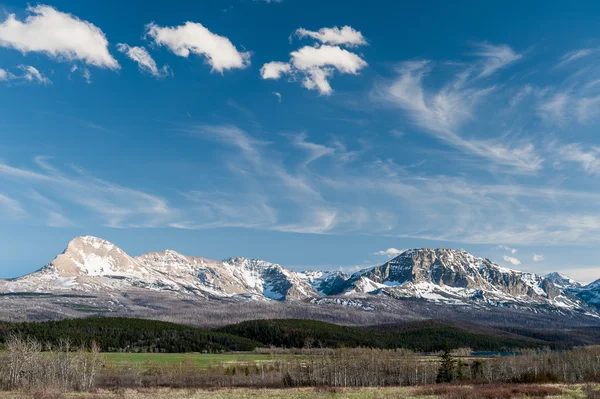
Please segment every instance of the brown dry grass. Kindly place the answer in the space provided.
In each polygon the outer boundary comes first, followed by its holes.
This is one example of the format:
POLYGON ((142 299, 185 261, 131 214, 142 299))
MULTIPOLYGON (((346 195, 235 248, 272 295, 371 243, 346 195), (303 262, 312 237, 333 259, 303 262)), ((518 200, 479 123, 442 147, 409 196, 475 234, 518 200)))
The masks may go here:
POLYGON ((231 389, 209 390, 174 389, 165 388, 159 389, 133 389, 107 391, 103 390, 92 393, 82 393, 62 394, 49 392, 23 393, 0 392, 0 399, 256 399, 260 398, 271 399, 388 399, 394 398, 419 399, 516 399, 525 398, 534 399, 541 398, 564 399, 600 399, 600 385, 540 385, 488 384, 486 385, 439 385, 414 388, 376 388, 354 389, 329 388, 323 389, 304 388, 288 389, 231 389))
POLYGON ((542 385, 524 385, 504 384, 499 383, 495 384, 473 385, 439 385, 416 388, 413 393, 418 396, 432 396, 442 399, 498 399, 529 398, 542 398, 559 396, 564 394, 565 390, 560 386, 542 385))

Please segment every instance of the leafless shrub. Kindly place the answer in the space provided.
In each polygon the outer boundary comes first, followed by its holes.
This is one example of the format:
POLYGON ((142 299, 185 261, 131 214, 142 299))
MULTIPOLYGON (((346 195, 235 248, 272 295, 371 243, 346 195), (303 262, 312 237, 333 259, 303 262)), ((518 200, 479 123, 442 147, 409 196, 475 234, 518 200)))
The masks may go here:
POLYGON ((6 343, 6 350, 0 354, 0 387, 6 389, 22 389, 32 391, 39 395, 43 394, 48 396, 53 392, 63 392, 72 390, 85 391, 92 389, 96 381, 97 374, 102 365, 102 359, 97 345, 92 345, 91 351, 83 348, 73 350, 67 341, 62 342, 58 348, 42 352, 42 345, 34 340, 11 336, 6 343))

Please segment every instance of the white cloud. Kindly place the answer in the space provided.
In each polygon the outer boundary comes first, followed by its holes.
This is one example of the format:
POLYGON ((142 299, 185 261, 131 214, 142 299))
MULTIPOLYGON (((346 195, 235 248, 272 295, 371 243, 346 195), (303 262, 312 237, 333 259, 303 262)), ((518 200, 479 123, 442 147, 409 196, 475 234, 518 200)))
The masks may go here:
POLYGON ((544 261, 544 259, 545 259, 543 254, 534 254, 533 257, 533 261, 536 262, 544 261))
POLYGON ((72 61, 79 60, 93 66, 115 70, 120 68, 118 62, 113 58, 108 49, 108 42, 104 33, 97 27, 89 22, 81 20, 74 15, 61 12, 52 7, 44 5, 37 5, 26 9, 31 14, 23 21, 19 21, 14 14, 10 14, 6 20, 0 24, 0 46, 15 49, 23 53, 38 52, 46 54, 50 57, 62 61, 72 61))
POLYGON ((16 68, 23 72, 17 75, 16 75, 6 70, 0 68, 0 82, 9 82, 13 81, 24 80, 29 82, 42 84, 46 85, 52 83, 50 79, 44 75, 36 68, 32 66, 26 65, 20 65, 16 68))
POLYGON ((518 259, 514 257, 510 257, 505 255, 503 258, 505 262, 511 263, 511 264, 516 266, 521 264, 521 261, 518 259))
POLYGON ((301 38, 310 37, 324 44, 339 45, 346 45, 350 47, 365 45, 367 42, 362 33, 349 26, 343 26, 341 29, 337 27, 329 28, 322 28, 318 31, 312 31, 300 28, 295 31, 295 35, 301 38))
POLYGON ((146 35, 153 39, 154 43, 160 46, 165 46, 175 54, 182 57, 189 57, 190 53, 206 57, 207 62, 211 66, 213 70, 220 72, 233 69, 243 69, 250 65, 250 52, 240 52, 227 37, 221 36, 211 32, 201 24, 187 21, 184 25, 173 27, 161 27, 153 23, 146 25, 146 35))
POLYGON ((261 69, 261 77, 264 79, 272 79, 277 80, 283 75, 291 72, 291 65, 287 63, 281 62, 270 62, 263 65, 261 69))
POLYGON ((67 219, 58 215, 60 209, 50 206, 51 202, 39 198, 53 197, 68 205, 71 212, 79 213, 83 210, 88 212, 83 217, 101 221, 103 225, 116 228, 131 227, 164 227, 173 221, 177 221, 178 212, 168 206, 166 200, 139 190, 126 187, 97 178, 80 169, 72 171, 62 171, 49 164, 46 159, 37 157, 35 161, 40 170, 33 170, 15 167, 5 163, 0 163, 0 180, 4 186, 10 180, 13 190, 22 190, 22 197, 30 197, 32 188, 38 193, 33 200, 39 204, 41 200, 45 206, 44 216, 50 224, 65 224, 67 219))
POLYGON ((504 245, 497 245, 496 248, 496 250, 501 250, 510 252, 511 254, 515 254, 519 251, 515 248, 512 248, 508 246, 504 245))
POLYGON ((574 143, 564 145, 556 147, 556 152, 559 159, 563 161, 572 162, 580 165, 587 174, 594 175, 600 174, 600 148, 592 146, 585 150, 581 144, 574 143))
POLYGON ((30 82, 35 82, 43 84, 48 84, 52 83, 49 79, 42 74, 39 70, 32 66, 21 65, 17 68, 23 70, 23 75, 20 77, 30 82))
POLYGON ((600 112, 600 96, 594 96, 592 97, 585 97, 578 100, 576 105, 576 109, 577 119, 579 123, 584 124, 588 122, 593 121, 597 118, 600 112))
POLYGON ((359 71, 367 66, 366 62, 356 54, 336 46, 323 45, 317 48, 316 47, 306 46, 298 50, 291 53, 291 64, 300 71, 311 71, 316 68, 327 67, 335 67, 339 72, 349 74, 357 74, 359 71))
POLYGON ((23 216, 27 214, 20 203, 16 200, 12 198, 2 194, 0 194, 0 210, 3 209, 9 212, 9 216, 23 216))
POLYGON ((283 74, 287 74, 294 80, 301 76, 302 85, 309 90, 317 90, 323 95, 330 95, 333 91, 329 82, 335 70, 344 74, 358 74, 361 69, 365 68, 368 64, 356 54, 336 46, 323 45, 319 47, 305 46, 298 50, 291 53, 290 63, 276 62, 265 63, 261 69, 261 75, 263 79, 279 79, 283 74))
POLYGON ((82 76, 86 82, 86 83, 91 84, 91 73, 88 68, 83 68, 82 71, 82 76))
POLYGON ((330 85, 328 80, 333 74, 331 69, 325 69, 315 68, 307 72, 301 84, 306 88, 310 90, 317 90, 323 95, 330 95, 333 91, 330 85))
POLYGON ((474 111, 480 100, 491 92, 495 87, 476 88, 472 87, 465 87, 468 74, 462 73, 457 75, 455 79, 436 91, 429 92, 425 90, 423 80, 431 71, 430 62, 422 60, 402 63, 397 70, 399 75, 393 82, 382 85, 375 94, 382 99, 403 109, 415 123, 439 139, 457 148, 489 160, 496 164, 508 166, 512 172, 521 173, 535 173, 541 168, 543 159, 537 155, 534 145, 528 142, 507 143, 499 140, 489 139, 483 140, 471 139, 467 140, 456 132, 468 122, 474 120, 474 111))
POLYGON ((313 38, 319 42, 314 46, 305 46, 290 53, 290 62, 266 62, 261 69, 261 78, 277 80, 287 74, 292 81, 300 81, 303 86, 310 90, 317 90, 322 95, 330 95, 333 91, 329 82, 335 71, 344 74, 356 75, 369 64, 358 55, 340 47, 340 45, 346 45, 352 47, 367 43, 361 33, 348 26, 341 28, 323 28, 316 32, 301 28, 295 31, 296 35, 302 38, 307 37, 313 38))
POLYGON ((493 45, 486 43, 481 43, 476 45, 478 50, 474 54, 482 58, 482 69, 479 76, 485 77, 491 75, 498 70, 509 65, 510 64, 515 62, 522 58, 522 55, 518 54, 510 47, 506 45, 493 45))
POLYGON ((598 51, 598 49, 588 48, 583 48, 585 49, 580 49, 568 52, 561 57, 560 62, 557 66, 560 67, 572 62, 586 57, 598 51))
POLYGON ((302 166, 306 166, 312 162, 320 158, 328 155, 332 155, 335 151, 335 149, 328 147, 324 145, 311 142, 307 141, 308 136, 304 133, 294 135, 290 134, 287 135, 291 140, 294 146, 308 153, 307 159, 303 162, 302 166))
POLYGON ((13 74, 4 69, 0 68, 0 82, 5 82, 14 79, 15 77, 13 74))
POLYGON ((555 94, 551 97, 542 102, 538 108, 538 110, 542 118, 547 122, 554 123, 560 125, 564 123, 566 119, 566 114, 567 108, 571 99, 567 92, 560 92, 555 94))
POLYGON ((381 250, 374 253, 376 255, 380 255, 385 256, 391 258, 398 256, 405 252, 407 250, 403 249, 389 248, 385 250, 381 250))
POLYGON ((157 78, 164 78, 170 74, 170 69, 166 64, 159 70, 155 61, 144 47, 138 47, 136 46, 132 47, 124 43, 119 43, 117 46, 118 50, 137 63, 139 68, 143 72, 148 73, 157 78))

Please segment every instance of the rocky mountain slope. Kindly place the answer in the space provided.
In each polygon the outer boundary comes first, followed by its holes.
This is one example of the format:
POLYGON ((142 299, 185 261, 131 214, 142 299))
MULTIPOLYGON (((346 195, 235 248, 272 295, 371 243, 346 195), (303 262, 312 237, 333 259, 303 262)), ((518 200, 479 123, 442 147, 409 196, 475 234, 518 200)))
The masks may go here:
POLYGON ((579 298, 588 304, 594 307, 600 312, 600 279, 584 287, 579 286, 570 289, 571 292, 579 298))
POLYGON ((498 306, 524 305, 529 306, 548 306, 565 309, 588 311, 586 304, 570 292, 567 284, 568 278, 558 279, 556 275, 552 275, 548 278, 529 273, 504 268, 484 258, 479 258, 461 250, 423 248, 406 251, 400 255, 380 266, 358 272, 349 277, 346 281, 330 294, 351 294, 381 292, 395 298, 420 298, 432 301, 460 304, 471 302, 482 302, 498 306))
POLYGON ((146 290, 212 299, 231 297, 254 299, 292 300, 306 298, 317 295, 310 284, 293 272, 267 262, 242 258, 232 258, 221 262, 198 257, 187 257, 171 250, 149 253, 133 258, 110 242, 96 237, 84 236, 73 239, 62 254, 38 271, 14 280, 0 280, 0 292, 71 293, 83 294, 96 293, 116 294, 129 290, 146 290))
POLYGON ((380 302, 410 299, 446 305, 513 308, 533 311, 572 312, 596 317, 597 313, 592 306, 600 306, 600 281, 585 288, 565 276, 555 273, 544 277, 501 267, 487 259, 476 257, 462 250, 424 248, 409 250, 382 265, 362 270, 351 275, 336 271, 316 271, 296 272, 266 261, 238 257, 219 261, 193 256, 185 256, 171 250, 149 253, 133 258, 110 242, 96 237, 84 236, 72 240, 63 253, 38 271, 16 279, 0 280, 0 297, 59 295, 62 299, 57 303, 70 302, 70 298, 86 298, 88 302, 77 302, 77 306, 90 306, 105 310, 133 309, 151 297, 160 304, 162 298, 196 302, 200 300, 286 302, 302 301, 314 305, 331 304, 367 310, 376 309, 367 302, 375 297, 380 302))

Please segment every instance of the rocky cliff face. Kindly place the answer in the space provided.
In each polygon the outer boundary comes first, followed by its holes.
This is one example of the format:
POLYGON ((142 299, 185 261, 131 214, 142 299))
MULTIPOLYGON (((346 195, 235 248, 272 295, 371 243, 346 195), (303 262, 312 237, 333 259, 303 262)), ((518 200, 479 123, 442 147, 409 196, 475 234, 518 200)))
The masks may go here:
POLYGON ((571 289, 570 291, 579 298, 600 311, 600 279, 584 287, 579 286, 579 287, 571 289))
POLYGON ((583 303, 572 295, 563 287, 555 284, 553 280, 532 274, 504 268, 487 259, 476 257, 462 250, 421 248, 407 251, 382 265, 356 273, 349 277, 344 284, 336 288, 335 294, 353 294, 368 293, 376 291, 399 298, 408 298, 413 297, 452 303, 463 303, 467 301, 477 301, 503 305, 511 303, 545 305, 575 309, 585 307, 583 303))
POLYGON ((296 272, 266 261, 237 257, 219 261, 193 256, 185 256, 174 251, 152 252, 133 258, 109 241, 84 235, 71 241, 64 252, 37 272, 12 280, 0 280, 0 293, 21 292, 106 295, 118 303, 118 297, 133 291, 177 296, 185 299, 295 301, 326 296, 402 298, 417 298, 433 302, 476 306, 487 305, 510 307, 515 305, 532 308, 541 306, 555 309, 587 312, 591 309, 584 301, 600 307, 600 282, 583 288, 563 275, 553 274, 544 277, 504 268, 484 258, 479 258, 461 250, 421 248, 407 251, 382 265, 366 269, 350 275, 337 271, 318 271, 296 272))

